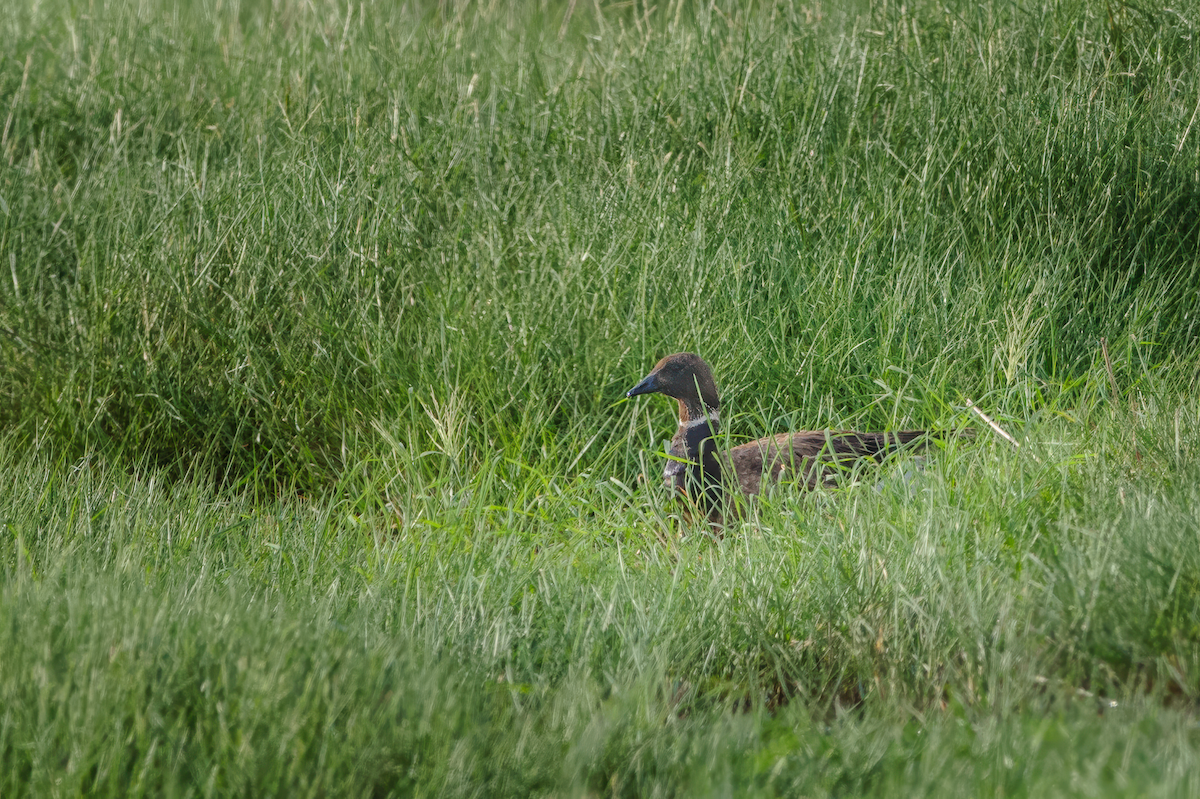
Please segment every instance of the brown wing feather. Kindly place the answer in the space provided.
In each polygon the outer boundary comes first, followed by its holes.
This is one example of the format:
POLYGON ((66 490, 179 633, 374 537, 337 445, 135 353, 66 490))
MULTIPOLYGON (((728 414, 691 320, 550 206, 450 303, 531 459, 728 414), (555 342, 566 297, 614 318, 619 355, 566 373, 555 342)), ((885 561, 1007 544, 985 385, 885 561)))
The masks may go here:
POLYGON ((802 431, 765 438, 735 447, 726 454, 726 468, 733 468, 743 494, 760 494, 764 478, 769 483, 787 480, 802 482, 810 489, 830 480, 840 468, 845 468, 858 459, 879 457, 928 435, 928 431, 902 431, 886 433, 862 433, 850 431, 802 431))

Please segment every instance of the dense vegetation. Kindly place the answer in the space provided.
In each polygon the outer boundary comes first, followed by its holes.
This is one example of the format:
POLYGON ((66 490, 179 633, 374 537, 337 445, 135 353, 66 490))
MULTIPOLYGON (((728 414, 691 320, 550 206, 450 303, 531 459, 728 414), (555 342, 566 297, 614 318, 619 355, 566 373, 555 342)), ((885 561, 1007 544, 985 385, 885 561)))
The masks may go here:
POLYGON ((1200 358, 1200 7, 1074 2, 951 4, 642 3, 22 1, 0 10, 0 470, 0 795, 722 795, 1069 794, 1194 795, 1200 791, 1200 358), (977 439, 937 446, 922 466, 899 457, 837 491, 772 493, 721 540, 680 521, 655 484, 675 411, 666 401, 622 399, 661 354, 694 350, 714 364, 732 442, 798 427, 978 427, 977 439), (967 409, 970 401, 1018 441, 1011 446, 967 409))

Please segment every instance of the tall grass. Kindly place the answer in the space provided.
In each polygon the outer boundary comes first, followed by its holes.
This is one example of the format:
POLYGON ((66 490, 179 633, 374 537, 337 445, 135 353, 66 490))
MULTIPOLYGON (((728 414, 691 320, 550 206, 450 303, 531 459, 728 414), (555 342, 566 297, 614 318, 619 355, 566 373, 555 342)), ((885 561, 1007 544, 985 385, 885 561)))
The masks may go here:
MULTIPOLYGON (((1195 381, 1200 130, 1194 123, 1197 57, 1187 12, 1126 10, 1111 20, 1086 3, 984 6, 960 15, 930 4, 837 13, 814 7, 663 7, 651 15, 577 8, 563 29, 564 8, 361 4, 102 4, 87 9, 46 2, 5 10, 2 244, 12 278, 2 282, 4 425, 80 453, 94 446, 188 467, 201 460, 230 480, 324 486, 349 462, 391 447, 374 428, 402 420, 404 445, 474 462, 497 450, 529 464, 553 441, 564 451, 625 436, 627 412, 610 407, 659 354, 692 348, 712 359, 728 395, 774 414, 804 408, 811 426, 844 418, 872 425, 939 419, 964 395, 1019 416, 1050 404, 1070 385, 1068 405, 1092 402, 1101 336, 1113 343, 1119 382, 1126 387, 1150 364, 1186 362, 1181 377, 1195 381)), ((585 469, 604 447, 592 447, 576 465, 585 469)))
MULTIPOLYGON (((811 793, 980 792, 1160 792, 1181 796, 1194 791, 1200 564, 1195 422, 1179 454, 1143 444, 1138 460, 1122 446, 1129 426, 1105 421, 1085 441, 1065 441, 1070 424, 1043 424, 1026 452, 984 445, 943 450, 914 480, 886 470, 879 486, 852 486, 832 496, 773 495, 757 505, 752 522, 720 542, 696 534, 663 542, 661 512, 612 491, 576 489, 552 501, 537 536, 515 534, 478 498, 417 498, 426 516, 354 512, 349 503, 284 499, 269 503, 153 472, 128 473, 100 462, 60 463, 4 447, 5 491, 0 684, 0 784, 8 794, 492 794, 811 793)), ((1160 414, 1140 429, 1145 442, 1168 440, 1174 414, 1160 414)))
POLYGON ((1200 249, 1199 8, 1088 4, 705 4, 214 2, 72 3, 55 0, 0 8, 0 467, 9 486, 0 499, 0 795, 870 795, 978 793, 1192 795, 1196 792, 1195 702, 1200 693, 1200 408, 1196 403, 1200 249), (656 451, 675 423, 668 403, 622 399, 659 355, 693 349, 714 364, 733 441, 798 427, 980 426, 978 439, 937 446, 921 468, 902 458, 837 491, 767 495, 722 541, 679 521, 655 487, 656 451), (1015 449, 966 414, 967 398, 1015 435, 1015 449))

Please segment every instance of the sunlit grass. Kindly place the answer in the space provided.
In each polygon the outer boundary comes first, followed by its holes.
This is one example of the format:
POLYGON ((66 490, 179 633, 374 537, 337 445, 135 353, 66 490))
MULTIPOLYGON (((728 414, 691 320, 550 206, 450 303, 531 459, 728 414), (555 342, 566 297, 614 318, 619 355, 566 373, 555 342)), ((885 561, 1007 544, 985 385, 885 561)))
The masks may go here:
POLYGON ((6 4, 0 12, 0 470, 0 795, 598 795, 1195 794, 1200 654, 1200 410, 1195 397, 1200 238, 1197 9, 1088 5, 737 5, 199 3, 6 4), (836 491, 769 493, 723 538, 682 522, 656 485, 675 410, 659 397, 626 402, 623 395, 663 353, 696 350, 714 365, 730 444, 793 428, 977 428, 977 435, 884 462, 836 491), (1017 442, 1004 441, 967 408, 969 399, 1017 442))

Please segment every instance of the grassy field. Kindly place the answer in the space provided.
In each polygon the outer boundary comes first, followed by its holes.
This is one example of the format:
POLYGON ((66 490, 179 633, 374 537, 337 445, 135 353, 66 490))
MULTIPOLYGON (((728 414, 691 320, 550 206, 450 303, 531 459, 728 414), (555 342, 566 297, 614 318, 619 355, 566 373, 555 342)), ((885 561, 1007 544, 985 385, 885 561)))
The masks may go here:
POLYGON ((332 0, 21 0, 0 5, 0 645, 0 796, 1197 796, 1200 782, 1200 6, 1082 2, 884 3, 397 3, 332 0), (833 491, 771 493, 721 540, 680 521, 657 481, 675 410, 664 400, 623 397, 663 353, 699 351, 715 368, 731 444, 792 428, 978 428, 978 437, 935 446, 921 470, 902 456, 833 491), (1019 442, 1011 446, 967 410, 971 401, 1019 442))

